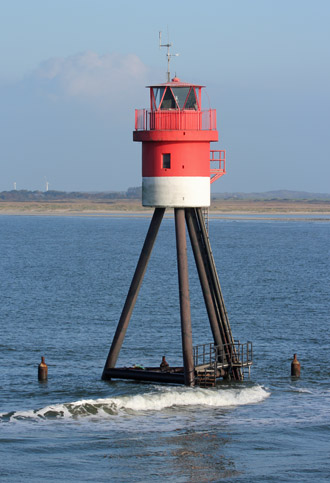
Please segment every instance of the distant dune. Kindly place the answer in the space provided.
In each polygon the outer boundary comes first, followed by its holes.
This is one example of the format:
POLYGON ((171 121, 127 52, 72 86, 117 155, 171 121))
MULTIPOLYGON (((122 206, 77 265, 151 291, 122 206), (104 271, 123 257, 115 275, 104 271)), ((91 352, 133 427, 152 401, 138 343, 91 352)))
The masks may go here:
POLYGON ((326 201, 330 201, 330 194, 320 193, 315 193, 299 191, 285 190, 277 190, 273 191, 261 192, 244 193, 240 192, 230 193, 216 193, 212 194, 212 199, 228 199, 232 200, 236 199, 241 200, 311 200, 326 201))

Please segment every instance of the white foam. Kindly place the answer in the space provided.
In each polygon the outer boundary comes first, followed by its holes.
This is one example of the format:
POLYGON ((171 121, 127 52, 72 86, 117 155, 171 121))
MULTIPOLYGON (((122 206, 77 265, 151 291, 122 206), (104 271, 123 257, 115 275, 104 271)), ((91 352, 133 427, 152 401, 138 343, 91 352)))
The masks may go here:
MULTIPOLYGON (((17 411, 9 417, 10 421, 18 420, 63 419, 75 419, 83 417, 106 418, 123 413, 157 411, 161 411, 168 408, 178 409, 188 407, 194 408, 195 407, 203 408, 212 407, 221 408, 260 403, 268 397, 270 393, 260 386, 252 386, 254 387, 232 389, 228 388, 211 389, 193 388, 172 388, 157 387, 151 392, 134 395, 121 396, 101 399, 81 400, 69 403, 51 405, 38 410, 24 411, 17 411)), ((2 418, 6 415, 0 414, 2 418)))
POLYGON ((305 393, 309 394, 313 394, 314 393, 310 390, 306 388, 298 388, 291 386, 290 385, 290 389, 292 392, 305 393))
POLYGON ((127 396, 113 400, 119 409, 130 409, 136 411, 141 411, 160 410, 172 407, 198 406, 211 407, 223 407, 234 406, 262 402, 269 394, 261 386, 256 386, 251 388, 235 389, 223 389, 213 390, 198 388, 194 389, 184 388, 177 388, 168 390, 164 390, 158 393, 154 393, 131 396, 127 396))

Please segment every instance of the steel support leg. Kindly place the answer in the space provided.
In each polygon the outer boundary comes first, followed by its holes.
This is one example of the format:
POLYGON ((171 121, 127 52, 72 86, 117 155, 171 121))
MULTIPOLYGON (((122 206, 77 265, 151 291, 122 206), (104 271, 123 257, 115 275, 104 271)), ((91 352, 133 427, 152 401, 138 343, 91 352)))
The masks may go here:
MULTIPOLYGON (((226 309, 223 298, 220 284, 211 248, 206 230, 201 208, 194 208, 194 219, 198 221, 205 246, 206 257, 207 257, 211 275, 213 288, 213 292, 215 296, 215 303, 219 311, 220 318, 219 319, 219 327, 224 344, 230 344, 224 347, 231 348, 226 357, 230 361, 237 360, 236 353, 236 349, 234 345, 234 341, 226 309)), ((232 367, 232 375, 235 380, 241 380, 242 376, 240 367, 232 367)))
POLYGON ((176 234, 177 254, 178 274, 179 286, 180 308, 181 322, 182 342, 184 369, 185 386, 193 386, 195 381, 194 372, 193 349, 192 340, 191 317, 190 308, 189 287, 188 272, 187 249, 186 236, 185 217, 184 208, 175 208, 175 218, 176 234))
POLYGON ((199 276, 201 286, 212 332, 215 345, 221 348, 223 347, 223 343, 220 331, 213 298, 209 280, 208 278, 204 260, 202 254, 198 234, 198 229, 195 221, 192 215, 192 209, 186 209, 185 211, 188 230, 192 248, 193 250, 195 261, 199 276))
POLYGON ((233 342, 232 332, 230 327, 227 313, 223 298, 220 284, 212 253, 210 243, 209 245, 208 237, 203 219, 201 208, 195 208, 194 211, 195 212, 194 219, 198 220, 200 227, 201 234, 204 240, 206 251, 206 255, 208 260, 208 264, 210 269, 210 275, 212 279, 212 284, 214 288, 214 293, 216 297, 216 302, 219 309, 220 316, 221 320, 221 324, 223 332, 223 340, 224 344, 233 342))
POLYGON ((104 369, 103 374, 110 368, 115 367, 129 323, 143 279, 152 250, 162 220, 165 212, 165 208, 155 208, 154 213, 149 228, 138 262, 130 287, 114 337, 112 343, 104 369))

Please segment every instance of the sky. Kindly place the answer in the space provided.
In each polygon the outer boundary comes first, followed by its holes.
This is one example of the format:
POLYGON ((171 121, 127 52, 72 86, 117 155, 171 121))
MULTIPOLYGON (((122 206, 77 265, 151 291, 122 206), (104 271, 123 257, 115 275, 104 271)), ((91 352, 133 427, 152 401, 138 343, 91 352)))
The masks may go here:
POLYGON ((180 53, 171 60, 171 73, 184 81, 205 85, 202 100, 204 108, 216 108, 220 143, 211 143, 211 149, 226 149, 227 174, 212 185, 214 192, 257 192, 283 189, 324 193, 330 193, 330 0, 169 0, 165 2, 144 0, 0 0, 0 191, 14 189, 45 190, 47 180, 50 189, 68 191, 119 191, 141 185, 141 144, 132 142, 134 126, 134 110, 149 107, 147 84, 166 82, 166 49, 158 49, 158 31, 163 31, 163 42, 173 42, 172 53, 180 53))

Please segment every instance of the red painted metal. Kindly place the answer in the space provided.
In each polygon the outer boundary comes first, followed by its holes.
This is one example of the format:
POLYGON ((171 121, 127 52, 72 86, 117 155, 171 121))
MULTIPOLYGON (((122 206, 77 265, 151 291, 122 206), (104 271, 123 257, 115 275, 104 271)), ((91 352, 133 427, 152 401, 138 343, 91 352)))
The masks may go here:
POLYGON ((158 130, 210 130, 214 131, 217 129, 216 120, 216 109, 200 110, 166 110, 140 109, 135 111, 135 131, 158 130))
POLYGON ((225 150, 210 150, 210 159, 211 167, 210 171, 211 177, 211 184, 225 174, 226 174, 225 166, 226 154, 225 150))
POLYGON ((145 142, 142 146, 142 159, 143 157, 142 174, 143 177, 192 177, 197 176, 210 177, 209 149, 210 141, 198 142, 180 142, 162 141, 158 142, 154 142, 145 142), (168 169, 162 167, 162 155, 166 153, 171 153, 171 167, 168 169))
MULTIPOLYGON (((205 131, 199 130, 194 131, 175 130, 161 131, 153 130, 151 131, 133 131, 133 140, 141 142, 196 142, 214 142, 218 141, 218 131, 205 131)), ((210 154, 208 150, 207 162, 209 162, 210 154)))

